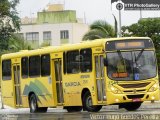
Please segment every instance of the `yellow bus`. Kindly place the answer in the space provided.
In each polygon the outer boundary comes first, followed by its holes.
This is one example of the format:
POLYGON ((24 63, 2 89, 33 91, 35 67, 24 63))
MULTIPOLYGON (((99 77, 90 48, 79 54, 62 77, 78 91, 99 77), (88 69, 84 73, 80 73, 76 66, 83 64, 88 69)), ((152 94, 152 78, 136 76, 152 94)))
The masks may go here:
POLYGON ((144 101, 152 101, 159 100, 159 85, 155 51, 153 43, 151 39, 147 37, 127 37, 125 38, 121 38, 101 39, 92 41, 88 41, 76 44, 57 46, 52 46, 34 50, 25 50, 15 53, 5 54, 1 56, 2 72, 2 79, 1 83, 2 87, 2 98, 5 105, 17 108, 30 108, 30 113, 41 112, 46 112, 48 107, 54 108, 55 107, 61 106, 69 112, 85 110, 85 111, 94 112, 101 110, 102 106, 109 105, 119 105, 119 107, 130 111, 138 109, 144 101))

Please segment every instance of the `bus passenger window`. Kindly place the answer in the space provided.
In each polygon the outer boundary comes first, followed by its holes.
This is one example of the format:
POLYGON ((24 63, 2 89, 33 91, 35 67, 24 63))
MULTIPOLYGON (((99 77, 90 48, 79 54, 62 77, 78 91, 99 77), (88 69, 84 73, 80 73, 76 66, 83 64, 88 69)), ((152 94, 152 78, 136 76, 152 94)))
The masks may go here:
POLYGON ((29 76, 32 77, 40 76, 40 56, 33 56, 29 58, 29 76))
POLYGON ((41 58, 41 74, 42 76, 46 76, 50 75, 50 55, 49 54, 47 55, 42 55, 41 58))
POLYGON ((79 71, 79 61, 80 63, 79 55, 79 51, 77 50, 75 51, 71 51, 67 52, 66 56, 67 58, 67 73, 78 73, 79 71))
POLYGON ((22 78, 28 78, 28 57, 25 57, 21 59, 22 70, 21 74, 22 72, 22 78))
POLYGON ((2 61, 2 79, 5 80, 11 80, 11 60, 6 60, 2 61))
POLYGON ((91 72, 92 70, 92 51, 89 47, 88 49, 82 49, 80 52, 81 59, 80 60, 80 64, 81 72, 91 72))

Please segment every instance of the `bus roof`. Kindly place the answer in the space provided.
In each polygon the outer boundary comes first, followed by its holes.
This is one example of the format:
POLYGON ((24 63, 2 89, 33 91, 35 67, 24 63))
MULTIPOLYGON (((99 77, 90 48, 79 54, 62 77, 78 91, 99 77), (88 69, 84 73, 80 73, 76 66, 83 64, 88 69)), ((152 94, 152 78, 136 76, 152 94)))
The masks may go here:
POLYGON ((38 49, 32 50, 21 50, 18 52, 13 53, 5 54, 2 55, 1 59, 8 59, 17 57, 30 56, 41 54, 45 54, 49 53, 60 52, 66 51, 79 49, 83 48, 96 47, 104 45, 107 41, 122 40, 137 39, 151 39, 148 37, 122 37, 120 38, 112 38, 102 39, 98 39, 90 41, 84 41, 80 43, 73 44, 69 44, 57 46, 53 46, 43 47, 38 49))

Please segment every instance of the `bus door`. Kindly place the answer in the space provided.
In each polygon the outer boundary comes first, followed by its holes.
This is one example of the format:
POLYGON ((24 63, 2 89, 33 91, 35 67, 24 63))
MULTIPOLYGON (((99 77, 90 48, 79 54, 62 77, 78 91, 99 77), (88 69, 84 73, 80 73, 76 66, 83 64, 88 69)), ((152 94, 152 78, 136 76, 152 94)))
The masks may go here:
POLYGON ((103 101, 106 101, 106 94, 105 85, 106 83, 104 77, 104 67, 103 58, 104 58, 102 54, 95 54, 94 59, 95 57, 95 65, 96 79, 97 93, 97 98, 99 103, 103 103, 103 101))
POLYGON ((15 96, 15 103, 17 107, 21 106, 22 104, 21 92, 20 79, 20 65, 18 64, 14 64, 13 67, 14 82, 14 88, 15 94, 14 92, 15 96))
POLYGON ((57 99, 57 103, 60 105, 62 105, 64 101, 63 95, 63 91, 62 76, 62 59, 58 58, 56 59, 54 59, 54 69, 55 73, 56 87, 57 99))

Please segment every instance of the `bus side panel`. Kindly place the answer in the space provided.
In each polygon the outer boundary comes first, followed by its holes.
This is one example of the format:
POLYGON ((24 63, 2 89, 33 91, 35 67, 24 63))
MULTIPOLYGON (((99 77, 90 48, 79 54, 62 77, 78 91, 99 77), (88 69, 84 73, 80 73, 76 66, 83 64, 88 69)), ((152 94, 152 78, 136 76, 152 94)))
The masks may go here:
POLYGON ((64 94, 65 106, 82 106, 82 97, 81 99, 82 91, 85 87, 86 88, 89 90, 92 96, 93 104, 96 105, 97 103, 97 99, 95 91, 95 87, 94 80, 93 72, 91 73, 87 73, 75 74, 67 75, 65 76, 64 74, 64 86, 63 84, 64 88, 64 94))
POLYGON ((64 79, 63 83, 64 91, 64 100, 65 106, 80 106, 82 105, 81 98, 82 85, 82 81, 80 81, 80 75, 78 74, 70 74, 72 75, 68 75, 64 76, 63 81, 64 79))
POLYGON ((28 108, 29 106, 28 96, 24 95, 22 95, 22 105, 24 108, 28 108))
POLYGON ((2 91, 1 89, 2 93, 3 103, 6 105, 13 107, 15 107, 15 100, 13 94, 14 96, 13 87, 14 87, 13 82, 12 80, 5 80, 7 81, 2 81, 2 91))
POLYGON ((22 101, 23 99, 23 107, 29 107, 29 95, 31 92, 35 94, 37 96, 38 106, 39 107, 51 107, 55 106, 55 104, 53 96, 52 82, 50 76, 46 77, 32 78, 30 78, 26 80, 23 81, 26 81, 22 83, 22 89, 23 93, 22 91, 23 96, 22 101))
POLYGON ((53 94, 53 82, 50 76, 46 77, 43 77, 39 78, 39 82, 38 80, 34 80, 35 84, 41 89, 41 93, 37 92, 38 100, 38 106, 41 107, 55 107, 56 105, 53 94))

